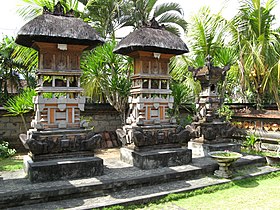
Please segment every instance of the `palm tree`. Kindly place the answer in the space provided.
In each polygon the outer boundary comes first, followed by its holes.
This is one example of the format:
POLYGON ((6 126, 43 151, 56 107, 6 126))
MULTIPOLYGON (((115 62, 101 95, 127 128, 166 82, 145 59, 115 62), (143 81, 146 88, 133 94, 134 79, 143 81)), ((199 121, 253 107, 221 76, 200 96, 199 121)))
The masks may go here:
POLYGON ((125 11, 129 10, 130 6, 128 0, 105 0, 107 1, 99 0, 89 0, 86 6, 83 16, 84 20, 93 26, 100 34, 103 38, 109 37, 114 39, 115 37, 115 31, 120 28, 121 28, 124 23, 125 18, 124 13, 125 11))
POLYGON ((279 30, 273 29, 273 26, 275 18, 271 11, 274 9, 277 2, 276 0, 268 0, 266 3, 262 4, 260 0, 242 0, 239 12, 233 20, 232 25, 233 43, 235 43, 239 52, 239 64, 241 75, 241 81, 244 90, 250 90, 255 93, 258 110, 260 109, 266 92, 267 93, 273 94, 279 110, 280 108, 280 103, 278 93, 278 86, 280 82, 280 46, 279 39, 280 35, 279 30))
POLYGON ((227 21, 219 14, 212 14, 209 7, 202 7, 196 15, 192 16, 188 30, 187 36, 188 40, 188 44, 190 45, 190 51, 196 60, 198 59, 199 63, 205 59, 208 55, 212 56, 215 63, 219 61, 217 56, 225 46, 225 40, 227 32, 227 21))
MULTIPOLYGON (((193 80, 192 74, 188 71, 188 67, 191 66, 195 68, 201 67, 205 65, 205 59, 207 55, 211 55, 213 58, 214 65, 223 67, 227 65, 233 65, 236 60, 236 51, 233 47, 226 45, 225 39, 228 33, 227 21, 219 14, 212 14, 208 7, 202 7, 197 14, 192 17, 187 29, 188 33, 186 34, 187 38, 188 47, 190 48, 190 52, 186 57, 185 55, 179 56, 172 60, 171 67, 171 74, 174 80, 184 82, 191 91, 193 95, 198 95, 200 90, 199 84, 193 80)), ((227 89, 220 92, 228 92, 227 89)), ((225 87, 225 85, 221 85, 221 86, 225 87)))
POLYGON ((134 28, 138 28, 153 18, 155 18, 160 24, 164 24, 166 29, 180 36, 180 29, 185 31, 188 23, 184 20, 183 15, 184 15, 183 10, 178 3, 165 3, 157 5, 158 0, 130 0, 129 2, 131 6, 131 10, 127 10, 126 16, 124 18, 125 24, 122 26, 133 26, 134 28))

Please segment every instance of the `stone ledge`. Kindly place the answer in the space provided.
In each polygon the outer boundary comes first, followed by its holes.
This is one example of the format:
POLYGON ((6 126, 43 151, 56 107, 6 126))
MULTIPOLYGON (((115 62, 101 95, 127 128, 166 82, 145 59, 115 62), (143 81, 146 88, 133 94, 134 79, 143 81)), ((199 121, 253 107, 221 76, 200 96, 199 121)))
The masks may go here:
POLYGON ((137 167, 141 169, 151 169, 155 168, 164 167, 176 166, 185 165, 191 162, 192 160, 192 151, 188 149, 179 148, 161 149, 142 152, 140 151, 134 151, 133 149, 125 148, 121 148, 120 151, 121 156, 121 160, 132 165, 137 167))
POLYGON ((28 178, 31 182, 44 182, 49 181, 64 180, 82 178, 87 178, 102 175, 103 173, 103 159, 96 157, 86 157, 58 159, 43 161, 33 162, 31 158, 27 154, 24 158, 24 169, 27 174, 28 178))

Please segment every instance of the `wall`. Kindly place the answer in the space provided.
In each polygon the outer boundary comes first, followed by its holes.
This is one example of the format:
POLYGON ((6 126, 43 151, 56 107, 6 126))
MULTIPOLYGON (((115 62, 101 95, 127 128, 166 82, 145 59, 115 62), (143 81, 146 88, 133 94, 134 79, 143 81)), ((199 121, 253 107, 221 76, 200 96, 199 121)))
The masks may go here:
MULTIPOLYGON (((115 131, 117 128, 121 128, 122 126, 120 117, 118 113, 113 107, 108 104, 88 104, 85 106, 85 110, 81 114, 83 119, 89 120, 89 127, 94 127, 94 131, 101 134, 103 138, 100 147, 101 148, 119 147, 121 144, 117 139, 115 131)), ((245 110, 253 110, 251 106, 247 104, 246 107, 243 103, 237 106, 236 104, 230 107, 236 112, 233 117, 232 122, 234 123, 238 122, 238 125, 242 125, 241 129, 248 131, 254 132, 255 128, 259 125, 266 131, 262 133, 262 139, 274 143, 278 143, 280 136, 280 113, 274 110, 265 112, 265 113, 254 115, 255 113, 251 111, 253 113, 241 113, 245 110), (266 124, 270 124, 270 128, 268 130, 266 124), (278 127, 276 132, 275 127, 278 127)), ((22 121, 20 117, 6 116, 7 112, 2 108, 0 106, 0 140, 8 141, 10 143, 11 147, 16 148, 18 152, 26 151, 22 145, 18 137, 20 133, 25 133, 24 127, 22 121)), ((181 113, 180 117, 182 123, 185 124, 184 122, 189 114, 185 111, 180 109, 181 113)), ((29 130, 32 117, 32 113, 25 114, 25 119, 27 123, 29 130)), ((265 107, 271 109, 275 109, 275 107, 265 107)))
MULTIPOLYGON (((92 104, 86 105, 85 110, 81 114, 82 118, 89 121, 89 127, 94 127, 94 131, 102 134, 103 140, 101 148, 117 147, 121 145, 117 140, 115 132, 116 128, 121 128, 121 120, 119 115, 117 111, 112 107, 108 104, 92 104)), ((20 141, 18 137, 20 133, 26 133, 21 118, 18 116, 5 116, 8 114, 1 106, 0 111, 0 140, 9 141, 11 148, 16 148, 18 152, 26 152, 20 141)), ((27 124, 29 130, 33 114, 29 113, 25 115, 25 119, 27 124)))

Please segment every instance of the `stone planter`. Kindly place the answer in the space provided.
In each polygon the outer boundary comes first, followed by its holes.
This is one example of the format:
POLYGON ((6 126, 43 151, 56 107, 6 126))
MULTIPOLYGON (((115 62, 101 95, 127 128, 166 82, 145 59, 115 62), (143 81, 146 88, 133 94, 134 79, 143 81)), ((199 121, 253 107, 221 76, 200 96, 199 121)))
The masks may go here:
POLYGON ((268 155, 266 156, 266 160, 268 164, 268 165, 273 166, 279 165, 280 167, 280 156, 276 156, 268 155))
POLYGON ((234 162, 243 156, 242 155, 242 154, 236 152, 228 151, 212 151, 214 152, 209 152, 208 155, 215 160, 216 160, 219 166, 219 170, 215 170, 214 175, 221 178, 228 178, 232 177, 232 173, 229 169, 229 166, 234 162))

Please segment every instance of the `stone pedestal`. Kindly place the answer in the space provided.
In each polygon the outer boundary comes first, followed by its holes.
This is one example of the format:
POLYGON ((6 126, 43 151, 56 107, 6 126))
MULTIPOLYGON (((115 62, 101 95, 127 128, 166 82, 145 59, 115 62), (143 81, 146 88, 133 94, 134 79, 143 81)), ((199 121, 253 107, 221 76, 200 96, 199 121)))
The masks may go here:
POLYGON ((60 129, 48 131, 38 131, 30 129, 27 135, 21 133, 20 138, 26 148, 30 151, 29 155, 24 158, 24 168, 29 180, 33 182, 39 182, 59 180, 73 179, 91 177, 101 175, 103 172, 103 160, 94 156, 94 149, 101 139, 101 135, 92 133, 90 130, 82 129, 78 129, 64 130, 60 129))
POLYGON ((83 178, 87 178, 102 175, 103 173, 103 160, 97 157, 84 157, 72 158, 56 159, 45 161, 38 161, 34 162, 29 155, 24 156, 24 170, 27 174, 28 178, 31 182, 42 182, 59 180, 63 180, 83 178))
POLYGON ((190 148, 191 149, 193 154, 197 156, 208 156, 208 153, 214 151, 223 151, 227 150, 235 152, 240 152, 241 150, 241 144, 228 142, 222 143, 215 143, 211 144, 203 143, 193 141, 189 141, 191 142, 188 142, 188 148, 190 148))
POLYGON ((121 160, 132 165, 141 169, 152 169, 162 167, 168 167, 172 166, 185 165, 191 162, 192 160, 192 151, 188 149, 184 148, 176 148, 162 149, 147 151, 136 151, 132 149, 124 147, 120 149, 121 160))

